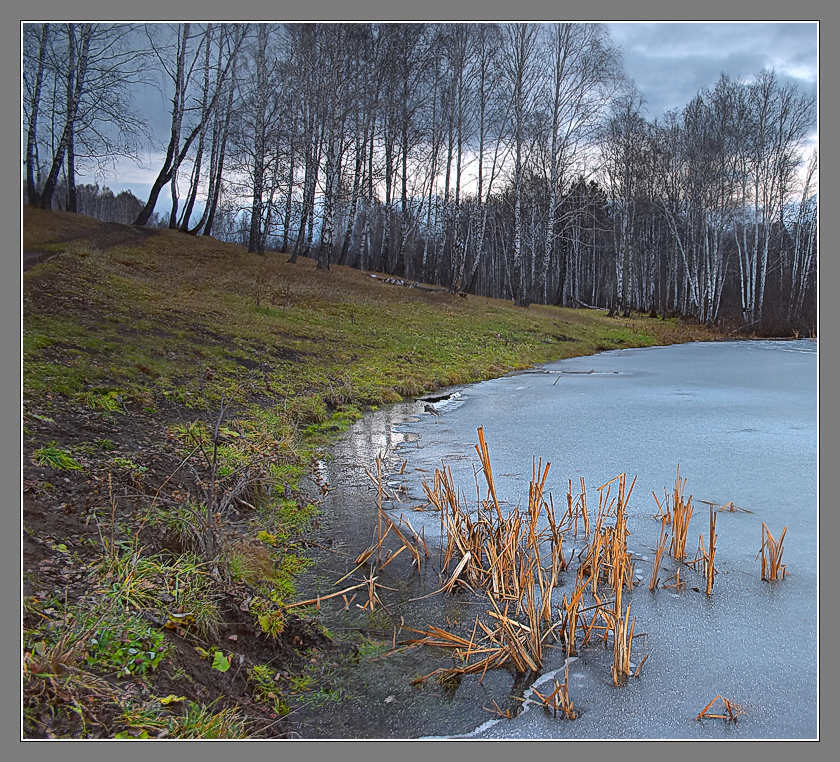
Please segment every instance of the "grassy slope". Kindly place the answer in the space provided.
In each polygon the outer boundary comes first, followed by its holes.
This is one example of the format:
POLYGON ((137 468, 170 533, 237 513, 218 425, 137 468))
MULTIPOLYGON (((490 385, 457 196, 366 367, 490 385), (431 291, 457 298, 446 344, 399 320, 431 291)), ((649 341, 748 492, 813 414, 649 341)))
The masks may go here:
POLYGON ((318 417, 323 414, 322 402, 334 407, 347 403, 371 405, 419 394, 437 386, 473 381, 540 362, 612 348, 668 343, 707 336, 699 327, 652 319, 614 320, 599 312, 538 306, 522 311, 503 301, 471 296, 467 299, 391 286, 350 268, 334 267, 329 273, 317 272, 309 259, 291 266, 282 255, 258 256, 213 240, 163 231, 136 245, 98 249, 90 219, 27 210, 24 247, 53 248, 71 253, 40 266, 26 276, 24 291, 25 390, 30 399, 49 391, 69 396, 102 388, 124 390, 132 399, 153 401, 158 394, 190 393, 196 408, 225 392, 243 401, 257 393, 290 402, 318 417), (59 245, 48 240, 72 235, 76 224, 83 238, 59 245))
MULTIPOLYGON (((326 444, 364 409, 447 385, 475 381, 545 361, 607 349, 715 338, 704 330, 675 320, 609 318, 602 312, 533 306, 525 311, 500 300, 425 292, 386 284, 347 267, 319 273, 310 259, 288 265, 285 255, 253 255, 236 246, 168 231, 149 234, 72 215, 27 209, 24 218, 24 250, 63 252, 24 275, 24 564, 28 734, 113 735, 118 732, 157 734, 156 719, 132 719, 114 709, 79 723, 79 710, 44 714, 44 703, 84 706, 87 695, 118 705, 123 683, 113 678, 113 656, 91 659, 90 636, 73 605, 115 604, 136 632, 167 617, 165 600, 141 602, 113 593, 113 584, 136 578, 139 537, 153 586, 166 587, 181 564, 198 563, 189 544, 170 537, 179 505, 195 499, 195 481, 179 465, 192 451, 184 433, 192 420, 212 424, 224 399, 237 438, 222 449, 231 469, 260 452, 274 485, 227 546, 218 594, 206 592, 217 626, 166 635, 173 642, 162 665, 147 665, 137 711, 147 711, 168 684, 196 704, 175 704, 162 721, 171 735, 239 733, 238 716, 254 719, 265 706, 281 709, 259 691, 259 674, 224 683, 182 647, 181 634, 200 639, 208 647, 220 642, 237 607, 221 599, 257 593, 277 613, 293 591, 293 576, 302 565, 293 538, 313 514, 296 485, 316 447, 326 444), (107 515, 114 494, 114 552, 94 529, 91 514, 107 515), (66 670, 54 667, 62 659, 94 676, 68 689, 66 670), (220 693, 234 716, 201 709, 220 693), (79 648, 61 647, 61 634, 72 630, 79 648), (169 515, 149 517, 149 505, 166 505, 169 515), (121 553, 135 552, 134 566, 127 570, 121 553), (112 592, 90 598, 104 579, 112 592), (62 454, 80 467, 60 468, 62 454), (245 542, 246 553, 227 552, 245 542), (55 603, 63 589, 69 604, 55 603), (143 611, 145 625, 130 618, 143 611)), ((319 637, 286 619, 280 640, 298 626, 300 641, 314 648, 319 637)), ((238 652, 259 667, 261 646, 237 642, 238 652)), ((272 629, 259 619, 263 634, 272 629)))

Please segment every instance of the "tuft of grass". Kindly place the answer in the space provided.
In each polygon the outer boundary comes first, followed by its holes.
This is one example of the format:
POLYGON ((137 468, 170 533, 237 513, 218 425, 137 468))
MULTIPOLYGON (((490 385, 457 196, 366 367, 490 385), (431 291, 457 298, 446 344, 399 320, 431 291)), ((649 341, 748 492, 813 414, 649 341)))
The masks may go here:
POLYGON ((86 406, 91 409, 111 413, 124 412, 123 401, 123 395, 120 391, 114 390, 105 391, 93 390, 80 394, 81 399, 86 406))
POLYGON ((48 444, 35 450, 33 454, 33 459, 37 465, 50 467, 59 470, 82 470, 81 464, 73 458, 67 450, 58 447, 57 442, 53 441, 48 444))
POLYGON ((116 733, 115 738, 123 740, 135 739, 142 740, 159 737, 166 737, 176 739, 241 739, 249 737, 241 710, 237 707, 230 707, 214 712, 216 701, 206 705, 180 697, 167 697, 171 700, 164 706, 165 699, 157 699, 140 704, 125 706, 120 716, 121 723, 126 730, 116 733), (168 710, 175 704, 183 706, 182 714, 173 714, 168 710))
POLYGON ((100 565, 100 572, 108 585, 107 594, 123 608, 152 613, 171 628, 192 626, 205 637, 215 637, 222 622, 219 604, 220 594, 206 564, 191 554, 174 555, 163 553, 145 556, 141 550, 129 549, 118 555, 104 558, 100 565))
POLYGON ((212 711, 213 705, 206 706, 190 701, 186 706, 183 716, 176 718, 170 725, 170 737, 182 739, 243 739, 248 737, 245 721, 238 707, 229 707, 216 712, 212 711))

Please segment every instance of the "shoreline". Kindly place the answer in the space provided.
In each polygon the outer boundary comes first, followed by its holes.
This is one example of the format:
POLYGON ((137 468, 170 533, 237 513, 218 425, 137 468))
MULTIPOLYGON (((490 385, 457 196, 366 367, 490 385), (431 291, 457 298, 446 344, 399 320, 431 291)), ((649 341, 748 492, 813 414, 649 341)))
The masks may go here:
MULTIPOLYGON (((531 677, 529 681, 518 685, 511 675, 505 671, 500 677, 502 685, 498 679, 490 689, 489 693, 476 683, 475 678, 465 678, 460 687, 456 689, 458 701, 466 704, 472 701, 484 707, 488 706, 490 702, 490 695, 501 707, 510 706, 509 702, 503 701, 512 693, 522 695, 528 693, 531 684, 538 684, 543 680, 550 679, 550 673, 558 668, 547 663, 545 668, 538 674, 531 677), (503 683, 509 686, 506 690, 503 683)), ((453 727, 451 731, 443 732, 433 726, 425 726, 421 724, 413 725, 403 734, 381 736, 376 734, 370 737, 379 737, 400 738, 405 737, 427 739, 458 738, 473 738, 482 734, 492 726, 505 720, 494 720, 483 708, 481 712, 472 713, 469 719, 464 719, 460 728, 453 727)), ((379 711, 374 711, 376 704, 367 703, 372 712, 359 718, 359 724, 355 727, 362 735, 357 736, 352 733, 337 736, 325 735, 309 736, 313 738, 340 738, 369 737, 366 731, 379 726, 377 718, 381 718, 381 722, 387 723, 388 705, 379 706, 379 711)), ((457 604, 449 597, 436 596, 428 601, 428 606, 424 610, 430 615, 426 623, 444 626, 445 617, 452 615, 452 611, 457 608, 457 604)), ((359 489, 356 493, 355 501, 367 515, 370 527, 373 523, 375 514, 375 495, 372 495, 369 486, 362 481, 359 489)), ((393 406, 389 406, 389 410, 399 409, 404 412, 392 416, 392 425, 398 428, 402 428, 401 423, 413 423, 420 419, 402 421, 397 419, 411 414, 410 406, 414 405, 420 409, 416 411, 422 416, 420 404, 422 400, 417 400, 412 403, 397 403, 393 406)), ((428 671, 448 661, 448 657, 439 655, 432 649, 420 648, 428 653, 420 659, 425 663, 428 671)), ((437 695, 440 714, 445 715, 452 711, 447 705, 447 701, 452 701, 452 697, 447 697, 441 690, 437 695)), ((418 580, 417 596, 439 587, 439 583, 427 579, 425 587, 421 587, 418 580)), ((405 624, 409 626, 425 626, 423 621, 410 620, 406 615, 405 624)), ((463 610, 469 614, 471 606, 479 604, 473 601, 462 601, 463 610)), ((395 459, 398 463, 407 454, 404 448, 401 452, 399 448, 395 450, 395 459)), ((561 723, 557 727, 557 733, 564 733, 565 724, 561 723)), ((347 438, 351 438, 355 435, 351 432, 343 436, 341 447, 347 438)), ((393 583, 389 577, 383 577, 384 584, 389 585, 393 583)), ((416 701, 420 706, 424 705, 423 697, 416 697, 416 701)), ((354 450, 353 456, 358 464, 358 450, 354 450)), ((634 553, 644 552, 643 548, 635 547, 634 553)), ((461 484, 468 494, 470 490, 469 485, 461 484)), ((359 543, 355 550, 360 550, 365 543, 359 543)), ((699 344, 713 344, 717 342, 693 342, 699 344)), ((645 349, 659 349, 663 347, 641 347, 645 349)), ((336 464, 340 464, 340 456, 336 455, 336 464)), ((348 496, 344 492, 341 499, 346 500, 348 496)), ((465 390, 460 385, 453 390, 465 390)), ((637 520, 647 514, 641 514, 634 519, 637 520)), ((579 358, 591 357, 595 355, 583 355, 579 358)), ((409 679, 411 675, 405 674, 405 681, 409 679)), ((417 667, 417 662, 412 662, 412 667, 417 667)), ((495 443, 497 450, 501 443, 495 443)), ((491 442, 491 455, 493 450, 493 443, 491 442)), ((401 694, 399 701, 405 700, 401 694)), ((506 375, 518 375, 514 372, 506 375)), ((385 411, 376 411, 381 415, 385 411)), ((328 621, 330 616, 324 615, 328 621)), ((562 661, 558 667, 562 669, 562 661)), ((400 513, 399 508, 394 513, 400 513)), ((407 504, 411 503, 410 496, 407 504)), ((437 392, 434 396, 441 396, 437 392)), ((419 710, 416 714, 423 714, 419 710)), ((389 599, 384 600, 390 604, 389 599)), ((448 391, 442 388, 442 392, 448 391)), ((469 504, 473 502, 468 499, 469 504)), ((707 737, 702 735, 696 737, 707 737)), ((400 614, 405 613, 400 610, 400 614)), ((376 674, 375 669, 372 674, 376 674)))

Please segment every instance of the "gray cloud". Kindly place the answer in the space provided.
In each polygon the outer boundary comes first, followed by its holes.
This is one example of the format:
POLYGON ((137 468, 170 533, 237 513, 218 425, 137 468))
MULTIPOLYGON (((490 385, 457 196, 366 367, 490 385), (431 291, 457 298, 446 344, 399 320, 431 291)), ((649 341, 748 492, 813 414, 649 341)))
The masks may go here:
POLYGON ((683 107, 701 88, 711 87, 723 71, 735 79, 757 74, 763 68, 774 68, 781 81, 795 81, 807 93, 816 94, 818 65, 817 58, 817 25, 813 23, 612 23, 608 25, 613 38, 623 50, 625 69, 644 95, 648 117, 660 117, 667 109, 683 107))

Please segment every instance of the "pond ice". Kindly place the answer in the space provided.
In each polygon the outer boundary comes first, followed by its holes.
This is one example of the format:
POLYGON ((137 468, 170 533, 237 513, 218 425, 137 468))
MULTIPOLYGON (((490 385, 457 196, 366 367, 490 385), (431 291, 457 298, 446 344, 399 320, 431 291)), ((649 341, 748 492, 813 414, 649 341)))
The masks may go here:
MULTIPOLYGON (((629 549, 637 556, 636 571, 645 579, 632 594, 632 614, 637 617, 633 662, 651 652, 639 678, 615 689, 609 676, 609 652, 598 645, 585 649, 570 667, 571 697, 581 716, 575 721, 556 720, 534 707, 514 719, 486 723, 470 735, 481 738, 813 738, 817 736, 817 353, 813 341, 700 343, 609 352, 546 365, 547 373, 516 374, 460 389, 459 397, 441 408, 441 416, 425 415, 396 429, 420 438, 398 450, 409 461, 403 478, 412 500, 422 500, 421 482, 445 459, 469 502, 475 501, 476 427, 484 426, 500 498, 513 505, 526 500, 532 455, 552 463, 547 486, 563 505, 569 477, 576 493, 579 475, 586 479, 590 509, 597 504, 597 486, 623 471, 638 478, 629 506, 629 549), (685 590, 648 592, 650 562, 659 532, 652 492, 672 491, 677 463, 696 504, 686 549, 693 556, 699 533, 708 533, 708 506, 699 500, 734 504, 752 512, 718 513, 717 577, 711 599, 705 596, 700 575, 684 568, 685 590), (762 520, 776 536, 787 526, 784 557, 789 577, 775 584, 760 581, 759 551, 762 520), (742 705, 746 713, 736 724, 715 720, 695 721, 696 714, 718 693, 742 705)), ((411 523, 431 540, 440 530, 436 515, 411 513, 411 523)), ((666 555, 663 570, 675 568, 666 555)), ((560 657, 548 670, 563 666, 560 657)))

